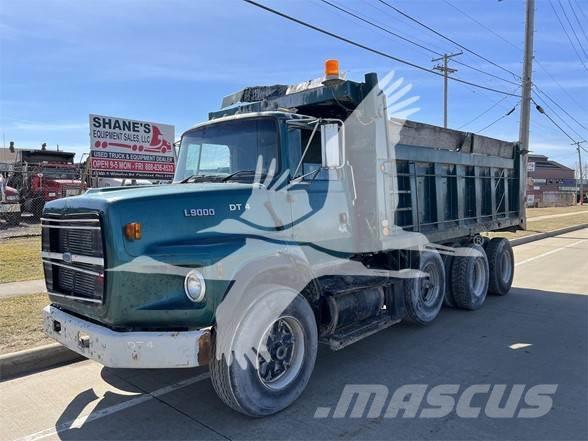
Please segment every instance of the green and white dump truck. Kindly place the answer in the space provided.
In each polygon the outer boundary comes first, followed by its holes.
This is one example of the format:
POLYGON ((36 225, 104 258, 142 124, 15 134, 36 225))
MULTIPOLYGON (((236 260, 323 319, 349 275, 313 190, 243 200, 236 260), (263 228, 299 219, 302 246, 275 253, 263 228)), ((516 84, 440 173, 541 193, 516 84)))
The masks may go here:
POLYGON ((433 322, 444 303, 471 311, 482 306, 487 294, 507 295, 513 279, 514 259, 508 240, 482 238, 480 232, 524 229, 525 155, 517 144, 410 121, 391 120, 387 114, 386 89, 392 84, 369 72, 362 83, 340 79, 335 75, 322 82, 247 88, 224 99, 222 109, 182 135, 173 185, 91 189, 82 195, 49 202, 43 211, 42 255, 50 304, 44 311, 44 332, 76 352, 112 368, 171 368, 209 365, 213 385, 220 398, 233 409, 253 417, 273 414, 292 404, 305 389, 314 366, 319 342, 337 350, 406 319, 422 326, 433 322))

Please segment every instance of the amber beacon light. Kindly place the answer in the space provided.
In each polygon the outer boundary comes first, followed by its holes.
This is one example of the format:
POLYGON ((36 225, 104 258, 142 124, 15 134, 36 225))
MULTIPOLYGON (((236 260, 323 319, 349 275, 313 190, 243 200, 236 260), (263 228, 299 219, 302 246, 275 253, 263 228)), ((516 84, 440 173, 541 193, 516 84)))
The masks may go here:
POLYGON ((339 79, 339 61, 335 59, 330 59, 325 61, 325 74, 326 80, 335 80, 339 79))
POLYGON ((141 239, 142 234, 141 231, 141 224, 136 222, 132 222, 125 225, 124 229, 125 235, 128 240, 137 240, 141 239))

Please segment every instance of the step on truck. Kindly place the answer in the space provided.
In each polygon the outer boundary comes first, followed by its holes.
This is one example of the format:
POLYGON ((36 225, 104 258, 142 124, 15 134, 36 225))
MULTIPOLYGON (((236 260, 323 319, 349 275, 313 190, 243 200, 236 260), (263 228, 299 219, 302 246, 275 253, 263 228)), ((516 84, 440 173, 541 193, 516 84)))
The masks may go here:
POLYGON ((304 390, 314 367, 319 343, 336 351, 404 320, 420 325, 432 324, 444 304, 469 311, 482 307, 488 293, 501 296, 508 294, 514 275, 514 258, 508 240, 486 238, 482 232, 524 229, 525 157, 518 144, 401 119, 387 113, 400 83, 390 75, 378 80, 377 74, 367 73, 363 82, 340 79, 335 62, 329 61, 326 80, 298 84, 251 87, 225 97, 220 110, 209 113, 209 120, 183 133, 172 185, 93 189, 79 196, 46 203, 42 220, 42 256, 50 305, 44 309, 44 332, 80 354, 112 368, 186 368, 209 365, 212 384, 222 402, 248 416, 264 416, 278 412, 293 403, 304 390))

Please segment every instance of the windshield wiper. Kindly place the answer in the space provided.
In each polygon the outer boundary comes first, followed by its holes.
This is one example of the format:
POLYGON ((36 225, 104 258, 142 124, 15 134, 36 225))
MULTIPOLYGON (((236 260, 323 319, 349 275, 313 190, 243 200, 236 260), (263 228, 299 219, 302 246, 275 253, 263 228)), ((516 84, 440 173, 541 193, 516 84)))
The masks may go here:
MULTIPOLYGON (((253 170, 245 169, 243 170, 239 170, 235 172, 228 175, 222 179, 222 182, 225 182, 236 176, 243 174, 255 174, 257 170, 253 170)), ((260 174, 262 175, 262 176, 266 174, 264 173, 260 174)))
POLYGON ((199 178, 206 179, 219 179, 219 175, 207 175, 197 174, 193 174, 179 181, 179 183, 187 183, 192 180, 195 180, 199 178))

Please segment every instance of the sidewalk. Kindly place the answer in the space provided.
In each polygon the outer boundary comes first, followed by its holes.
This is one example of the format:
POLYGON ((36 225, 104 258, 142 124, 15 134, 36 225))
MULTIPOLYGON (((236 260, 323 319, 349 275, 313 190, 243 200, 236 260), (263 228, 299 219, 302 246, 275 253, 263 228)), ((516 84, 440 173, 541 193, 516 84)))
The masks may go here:
POLYGON ((38 280, 34 280, 24 281, 5 283, 0 284, 0 299, 19 296, 27 295, 35 293, 41 293, 46 291, 46 288, 44 279, 40 279, 38 280))

